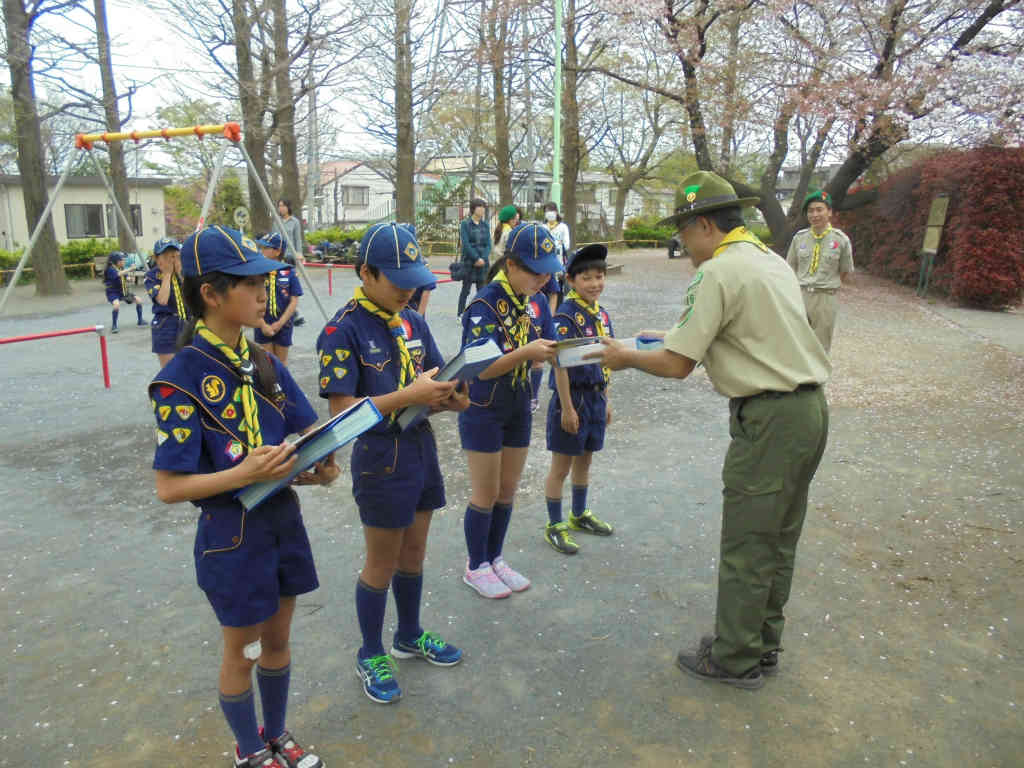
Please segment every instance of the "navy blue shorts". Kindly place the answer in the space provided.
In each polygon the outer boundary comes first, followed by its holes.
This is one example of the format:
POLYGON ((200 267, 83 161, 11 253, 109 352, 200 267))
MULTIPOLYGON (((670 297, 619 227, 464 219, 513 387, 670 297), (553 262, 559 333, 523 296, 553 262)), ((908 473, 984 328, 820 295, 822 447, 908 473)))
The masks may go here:
POLYGON ((563 430, 561 426, 562 407, 556 390, 549 403, 546 434, 548 451, 577 457, 587 451, 593 452, 600 451, 603 447, 607 415, 607 400, 603 391, 593 391, 571 390, 571 396, 580 421, 578 433, 574 435, 563 430))
POLYGON ((293 320, 289 320, 287 324, 279 330, 279 332, 272 337, 268 337, 258 328, 254 328, 254 339, 257 344, 274 344, 280 346, 292 346, 293 326, 294 328, 293 320))
POLYGON ((502 380, 498 380, 486 407, 474 404, 457 416, 462 449, 487 453, 499 452, 504 447, 529 447, 532 425, 532 416, 530 407, 531 393, 529 383, 513 390, 502 380))
POLYGON ((151 324, 152 352, 156 354, 174 354, 177 350, 177 338, 182 326, 177 315, 169 314, 154 315, 151 324))
POLYGON ((428 421, 405 432, 364 434, 357 439, 351 454, 351 473, 353 481, 353 493, 363 524, 372 527, 396 529, 408 527, 414 522, 416 511, 431 511, 445 506, 446 502, 443 479, 438 459, 436 442, 428 421))
POLYGON ((279 610, 279 599, 314 591, 319 585, 309 541, 303 522, 296 494, 289 487, 249 512, 245 512, 240 504, 216 505, 201 509, 194 549, 198 585, 203 589, 221 625, 235 627, 251 626, 267 620, 279 610))

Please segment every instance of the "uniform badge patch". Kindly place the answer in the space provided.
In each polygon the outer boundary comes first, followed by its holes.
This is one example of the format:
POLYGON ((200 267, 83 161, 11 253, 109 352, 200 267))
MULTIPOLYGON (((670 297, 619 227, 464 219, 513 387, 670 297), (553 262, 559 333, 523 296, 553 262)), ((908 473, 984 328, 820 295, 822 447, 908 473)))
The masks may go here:
POLYGON ((419 250, 413 242, 409 242, 404 250, 405 253, 411 261, 416 261, 419 256, 419 250))
POLYGON ((578 312, 574 315, 574 319, 577 325, 582 326, 585 324, 585 319, 582 313, 578 312))
POLYGON ((484 327, 485 331, 489 334, 495 333, 494 332, 497 326, 496 325, 496 324, 491 323, 493 324, 486 324, 484 327))
POLYGON ((413 335, 412 327, 408 320, 404 318, 400 318, 402 323, 404 334, 404 338, 408 340, 412 339, 413 335))
POLYGON ((329 336, 333 334, 337 330, 336 326, 327 325, 323 330, 324 333, 329 336))
POLYGON ((210 403, 217 403, 224 399, 226 392, 226 388, 223 380, 217 376, 213 375, 208 375, 201 381, 201 388, 204 396, 210 403))
POLYGON ((557 330, 558 334, 563 336, 567 335, 568 331, 567 327, 563 325, 559 325, 557 330))
POLYGON ((161 398, 165 399, 171 395, 175 392, 175 388, 165 385, 159 386, 158 392, 161 398))
POLYGON ((156 438, 158 446, 162 445, 169 437, 168 433, 158 428, 156 431, 156 438))
POLYGON ((335 366, 333 369, 333 373, 338 380, 343 379, 347 375, 348 371, 345 367, 335 366))
POLYGON ((330 363, 332 359, 332 355, 328 352, 324 352, 321 356, 321 365, 326 366, 330 363))
POLYGON ((497 303, 496 307, 499 314, 503 315, 507 315, 510 308, 508 302, 504 299, 500 299, 497 303))
POLYGON ((179 419, 183 421, 188 420, 195 411, 195 407, 191 405, 179 405, 175 407, 175 411, 179 419))
POLYGON ((479 324, 482 319, 482 316, 472 316, 470 319, 474 325, 479 324))
POLYGON ((171 406, 167 405, 163 405, 158 407, 157 411, 161 421, 165 421, 169 418, 171 411, 171 406))
POLYGON ((325 389, 330 381, 330 376, 324 376, 319 379, 320 388, 325 389))
POLYGON ((347 360, 351 356, 351 352, 346 349, 340 349, 335 352, 338 362, 343 362, 347 360))
POLYGON ((473 326, 471 330, 472 334, 476 337, 480 336, 482 330, 480 326, 473 326))
POLYGON ((180 427, 172 429, 172 434, 178 443, 184 443, 189 438, 192 433, 192 429, 180 427))
POLYGON ((153 410, 156 411, 157 407, 157 405, 155 399, 151 398, 150 402, 153 410))
POLYGON ((233 439, 226 445, 225 454, 234 462, 238 460, 242 455, 244 451, 244 447, 240 441, 233 439))
POLYGON ((237 418, 237 410, 233 403, 229 403, 221 413, 221 418, 229 420, 233 420, 237 418))

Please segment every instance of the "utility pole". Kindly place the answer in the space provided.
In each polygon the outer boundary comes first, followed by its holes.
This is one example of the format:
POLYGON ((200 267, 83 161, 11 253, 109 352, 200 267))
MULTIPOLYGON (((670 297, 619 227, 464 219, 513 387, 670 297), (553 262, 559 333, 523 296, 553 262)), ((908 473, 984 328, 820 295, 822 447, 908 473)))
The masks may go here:
POLYGON ((563 11, 562 0, 555 0, 555 32, 554 57, 555 63, 554 96, 553 143, 551 197, 561 211, 561 124, 562 64, 563 24, 563 11))

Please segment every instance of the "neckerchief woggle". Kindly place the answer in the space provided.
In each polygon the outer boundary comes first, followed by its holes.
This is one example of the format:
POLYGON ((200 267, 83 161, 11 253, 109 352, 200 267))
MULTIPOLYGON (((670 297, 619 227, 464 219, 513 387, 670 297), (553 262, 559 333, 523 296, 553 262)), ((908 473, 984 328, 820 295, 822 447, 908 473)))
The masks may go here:
MULTIPOLYGON (((395 343, 399 357, 398 389, 400 390, 411 383, 416 375, 412 359, 406 344, 404 327, 399 313, 391 313, 381 308, 367 296, 361 286, 356 286, 354 293, 354 300, 365 310, 385 323, 395 343)), ((392 412, 389 419, 393 422, 397 416, 397 412, 392 412)))
POLYGON ((242 381, 241 390, 241 401, 243 413, 242 429, 245 434, 250 450, 263 445, 254 386, 255 366, 250 357, 250 351, 246 337, 240 333, 237 353, 234 348, 226 343, 205 325, 202 319, 196 321, 195 333, 220 351, 236 371, 242 381))
MULTIPOLYGON (((531 324, 530 318, 526 308, 525 301, 518 297, 512 287, 504 270, 500 270, 492 280, 501 285, 512 304, 518 312, 516 319, 511 328, 505 326, 515 343, 516 349, 523 346, 529 342, 529 328, 531 324)), ((515 367, 513 374, 513 387, 518 383, 525 383, 527 379, 528 362, 524 362, 515 367)))

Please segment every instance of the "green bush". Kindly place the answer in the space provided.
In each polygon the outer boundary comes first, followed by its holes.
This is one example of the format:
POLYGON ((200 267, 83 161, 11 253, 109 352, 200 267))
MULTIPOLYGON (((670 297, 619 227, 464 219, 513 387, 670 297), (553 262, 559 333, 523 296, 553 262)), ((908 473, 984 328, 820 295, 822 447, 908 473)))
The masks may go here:
MULTIPOLYGON (((657 241, 657 247, 667 247, 668 242, 675 233, 673 225, 656 227, 657 217, 649 216, 631 218, 626 223, 623 234, 623 239, 627 241, 657 241)), ((632 244, 628 247, 654 247, 651 242, 632 244)))
POLYGON ((96 256, 107 256, 110 252, 118 249, 118 241, 114 239, 107 239, 99 240, 92 238, 87 240, 72 240, 65 244, 60 246, 61 259, 64 264, 78 264, 91 263, 96 256))
POLYGON ((308 231, 305 235, 305 239, 308 245, 315 247, 321 242, 326 241, 337 243, 345 239, 352 239, 358 242, 365 233, 368 227, 364 227, 351 229, 343 229, 339 227, 329 227, 324 229, 308 231))

